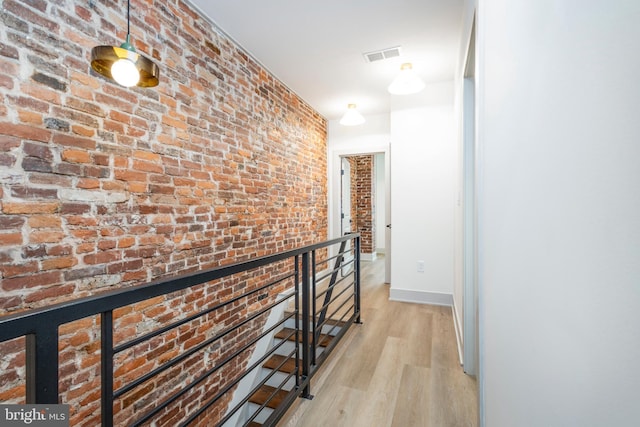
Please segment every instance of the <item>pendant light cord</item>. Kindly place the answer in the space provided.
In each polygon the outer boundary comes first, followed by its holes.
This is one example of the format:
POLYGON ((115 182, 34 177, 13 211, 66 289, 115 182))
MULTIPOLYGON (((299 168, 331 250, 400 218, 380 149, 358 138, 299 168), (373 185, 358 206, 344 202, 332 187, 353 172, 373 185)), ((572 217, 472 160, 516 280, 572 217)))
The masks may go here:
POLYGON ((135 48, 133 46, 130 41, 130 0, 127 0, 127 28, 126 41, 120 46, 122 47, 134 52, 135 52, 135 48))

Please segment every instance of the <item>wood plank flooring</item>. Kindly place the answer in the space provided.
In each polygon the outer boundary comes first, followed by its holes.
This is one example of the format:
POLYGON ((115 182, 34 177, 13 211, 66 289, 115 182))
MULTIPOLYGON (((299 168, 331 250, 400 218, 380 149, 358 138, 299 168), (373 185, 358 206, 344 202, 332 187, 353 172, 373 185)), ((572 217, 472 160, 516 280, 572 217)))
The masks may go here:
POLYGON ((351 427, 477 427, 477 387, 475 379, 464 374, 459 363, 451 308, 388 301, 389 285, 384 284, 384 258, 371 262, 362 262, 362 325, 354 325, 333 354, 312 381, 311 390, 315 397, 311 400, 299 399, 278 425, 284 427, 340 426, 351 427))

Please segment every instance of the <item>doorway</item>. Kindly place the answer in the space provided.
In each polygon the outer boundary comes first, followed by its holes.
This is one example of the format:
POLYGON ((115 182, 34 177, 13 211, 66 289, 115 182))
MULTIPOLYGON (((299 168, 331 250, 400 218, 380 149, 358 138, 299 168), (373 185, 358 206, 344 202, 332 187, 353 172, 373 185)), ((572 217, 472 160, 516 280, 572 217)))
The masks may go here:
POLYGON ((369 225, 366 230, 370 235, 371 247, 362 250, 361 259, 365 261, 374 259, 379 255, 384 254, 385 262, 385 282, 390 283, 390 226, 390 200, 389 147, 387 145, 370 151, 364 150, 335 150, 331 156, 331 177, 329 206, 330 210, 329 224, 331 237, 338 237, 347 231, 362 232, 362 227, 357 227, 358 215, 363 213, 363 209, 356 204, 361 201, 353 198, 354 188, 358 183, 353 181, 358 179, 357 168, 354 175, 354 158, 362 156, 373 158, 369 174, 370 178, 373 182, 372 189, 366 197, 372 198, 371 204, 369 225), (345 177, 348 172, 349 176, 345 177))

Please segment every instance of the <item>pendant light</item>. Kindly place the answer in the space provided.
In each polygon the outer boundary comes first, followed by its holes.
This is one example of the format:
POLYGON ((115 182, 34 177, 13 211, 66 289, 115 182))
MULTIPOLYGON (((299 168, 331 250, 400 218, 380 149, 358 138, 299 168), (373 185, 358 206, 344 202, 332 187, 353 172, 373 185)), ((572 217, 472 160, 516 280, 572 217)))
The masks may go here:
POLYGON ((348 104, 348 108, 347 110, 341 119, 339 123, 345 126, 352 126, 359 125, 365 122, 365 118, 358 112, 356 108, 356 104, 348 104))
POLYGON ((159 85, 159 68, 153 61, 137 53, 134 47, 130 42, 130 0, 127 0, 127 33, 125 42, 118 47, 105 45, 93 47, 91 54, 91 66, 93 70, 106 77, 115 81, 121 85, 127 87, 135 86, 144 87, 153 87, 159 85))
POLYGON ((424 82, 421 80, 413 70, 411 62, 402 64, 400 73, 389 86, 388 90, 391 94, 398 95, 414 94, 420 92, 425 86, 424 82))

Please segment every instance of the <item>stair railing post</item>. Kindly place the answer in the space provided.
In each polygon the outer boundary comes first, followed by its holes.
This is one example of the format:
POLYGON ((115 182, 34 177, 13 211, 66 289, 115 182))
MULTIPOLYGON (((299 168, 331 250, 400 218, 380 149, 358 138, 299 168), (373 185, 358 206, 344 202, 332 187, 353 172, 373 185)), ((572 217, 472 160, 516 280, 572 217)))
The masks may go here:
POLYGON ((319 332, 317 328, 320 321, 317 318, 317 309, 316 302, 317 298, 316 267, 316 251, 313 249, 311 260, 311 276, 310 280, 311 284, 311 291, 310 295, 311 303, 311 310, 310 317, 311 326, 310 359, 310 366, 316 366, 316 351, 319 332))
POLYGON ((354 305, 356 312, 356 316, 355 323, 361 324, 361 285, 360 281, 361 277, 360 263, 361 259, 360 260, 361 242, 360 235, 355 237, 355 243, 354 247, 355 253, 355 266, 354 270, 355 274, 354 286, 355 286, 354 292, 355 298, 354 305))
POLYGON ((101 425, 104 427, 113 427, 113 358, 114 354, 113 349, 113 315, 112 311, 107 311, 101 313, 101 406, 101 425))
POLYGON ((57 368, 58 364, 58 326, 56 323, 39 325, 34 333, 26 335, 26 404, 58 404, 58 392, 59 372, 57 368), (56 370, 51 368, 56 366, 56 370))
POLYGON ((309 342, 311 315, 310 317, 310 290, 311 286, 310 273, 310 259, 309 252, 304 252, 302 255, 302 327, 302 373, 304 388, 302 393, 302 397, 309 399, 313 397, 310 393, 310 378, 311 366, 309 342))
POLYGON ((300 289, 300 256, 296 255, 294 260, 295 278, 295 293, 294 297, 295 313, 295 342, 296 346, 295 351, 296 374, 295 378, 296 384, 296 388, 299 388, 301 383, 301 370, 300 361, 301 357, 299 344, 301 339, 300 332, 300 300, 301 296, 300 289))

